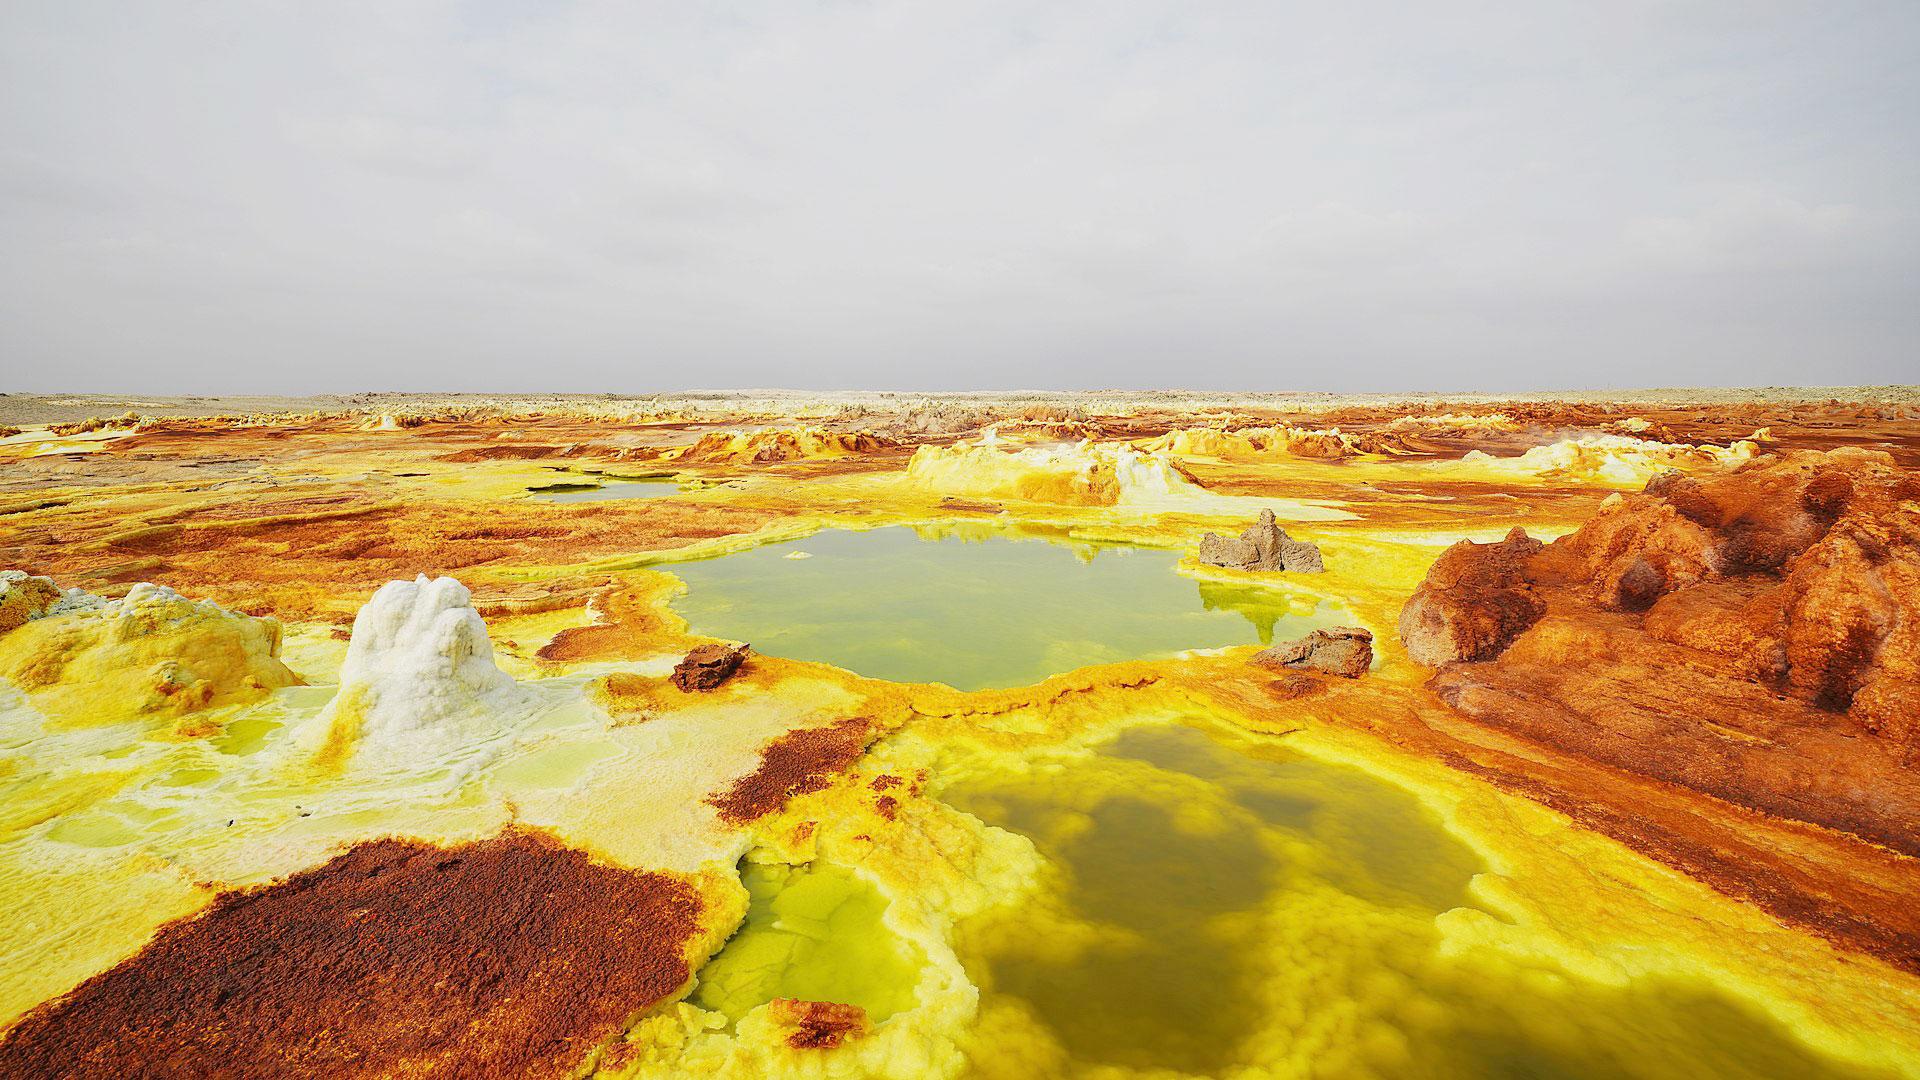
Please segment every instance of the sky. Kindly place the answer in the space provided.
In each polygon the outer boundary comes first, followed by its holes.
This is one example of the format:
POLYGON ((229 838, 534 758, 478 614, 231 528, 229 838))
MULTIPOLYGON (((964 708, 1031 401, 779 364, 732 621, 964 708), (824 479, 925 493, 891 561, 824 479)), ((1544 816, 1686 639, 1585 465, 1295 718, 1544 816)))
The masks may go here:
POLYGON ((642 393, 700 388, 892 389, 1519 390, 1920 382, 1920 2, 1557 3, 862 2, 731 4, 0 0, 0 390, 290 394, 371 390, 642 393))

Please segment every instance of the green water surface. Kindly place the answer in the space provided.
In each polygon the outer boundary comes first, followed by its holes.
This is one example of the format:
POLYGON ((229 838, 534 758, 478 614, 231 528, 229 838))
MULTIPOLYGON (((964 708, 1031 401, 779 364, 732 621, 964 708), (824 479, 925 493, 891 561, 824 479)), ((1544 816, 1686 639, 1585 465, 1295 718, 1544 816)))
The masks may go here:
POLYGON ((980 771, 939 794, 953 806, 1033 839, 1055 874, 1051 898, 994 912, 963 925, 959 950, 987 1010, 1023 1011, 1049 1032, 1066 1054, 1063 1066, 1036 1071, 1031 1059, 1007 1065, 983 1053, 977 1077, 1117 1075, 1109 1070, 1240 1076, 1255 1047, 1298 1044, 1314 1075, 1431 1078, 1798 1077, 1867 1075, 1818 1056, 1773 1021, 1706 983, 1647 979, 1627 989, 1590 983, 1546 968, 1443 954, 1434 915, 1472 903, 1469 882, 1486 867, 1410 795, 1361 771, 1293 754, 1272 740, 1249 740, 1178 724, 1135 727, 1089 759, 980 771), (1095 932, 1084 944, 1034 913, 1043 908, 1095 932))
POLYGON ((678 484, 670 478, 645 478, 641 479, 608 479, 602 482, 561 482, 528 488, 530 497, 538 501, 560 503, 661 497, 673 495, 679 491, 678 484))
POLYGON ((1279 588, 1242 587, 1200 582, 1177 573, 1178 551, 1062 543, 1006 532, 979 539, 925 539, 908 527, 860 531, 829 530, 801 540, 666 568, 689 586, 673 605, 698 633, 750 642, 756 650, 773 655, 831 663, 868 676, 907 682, 940 682, 965 690, 1026 685, 1081 666, 1299 636, 1314 628, 1343 621, 1344 612, 1279 588))
POLYGON ((925 959, 918 948, 896 936, 883 922, 887 901, 873 886, 843 867, 820 862, 809 866, 748 865, 741 876, 751 895, 746 921, 715 957, 700 970, 692 1002, 736 1021, 745 1013, 776 998, 858 1005, 875 1024, 915 1004, 914 988, 925 959))

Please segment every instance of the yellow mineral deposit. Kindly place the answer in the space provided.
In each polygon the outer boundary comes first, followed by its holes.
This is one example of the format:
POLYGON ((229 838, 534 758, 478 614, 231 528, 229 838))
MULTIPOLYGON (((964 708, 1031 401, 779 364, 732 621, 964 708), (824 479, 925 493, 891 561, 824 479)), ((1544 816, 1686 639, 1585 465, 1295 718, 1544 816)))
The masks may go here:
POLYGON ((0 598, 0 1075, 178 1074, 685 1077, 1887 1077, 1920 1075, 1920 866, 1911 810, 1920 681, 1920 413, 1912 402, 1723 401, 1673 403, 1071 400, 438 401, 394 398, 360 411, 84 421, 51 413, 1 448, 0 598), (1353 668, 1255 654, 1329 627, 1371 648, 1353 668), (1318 549, 1322 572, 1267 564, 1261 509, 1287 542, 1318 549), (1880 801, 1864 809, 1794 777, 1837 768, 1880 801), (1639 657, 1656 635, 1691 690, 1668 694, 1639 657), (1553 547, 1455 548, 1522 529, 1553 547), (1447 635, 1400 616, 1417 589, 1447 635), (1237 562, 1201 542, 1253 532, 1237 562), (1872 594, 1833 589, 1814 573, 1855 573, 1872 594), (1441 676, 1409 656, 1458 646, 1441 676), (1767 756, 1773 744, 1806 748, 1785 772, 1767 756))

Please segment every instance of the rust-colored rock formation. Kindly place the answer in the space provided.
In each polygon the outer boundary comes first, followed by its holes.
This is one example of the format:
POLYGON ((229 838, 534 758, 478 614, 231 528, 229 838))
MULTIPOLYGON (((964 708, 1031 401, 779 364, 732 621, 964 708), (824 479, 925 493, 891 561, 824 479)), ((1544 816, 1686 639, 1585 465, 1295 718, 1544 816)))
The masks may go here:
POLYGON ((683 950, 697 931, 698 899, 679 878, 602 866, 540 834, 515 832, 451 849, 395 839, 365 844, 281 883, 225 895, 201 915, 165 927, 140 953, 25 1017, 0 1043, 0 1075, 25 1077, 566 1076, 637 1012, 677 991, 690 977, 683 950))
POLYGON ((1475 719, 1607 764, 1773 815, 1839 830, 1912 856, 1920 851, 1920 555, 1920 482, 1883 453, 1843 449, 1769 456, 1715 480, 1658 477, 1644 493, 1610 498, 1585 526, 1543 548, 1514 536, 1501 545, 1450 548, 1404 610, 1400 626, 1411 655, 1424 662, 1475 660, 1443 668, 1431 685, 1444 701, 1475 719))
POLYGON ((1410 657, 1418 663, 1433 665, 1490 658, 1501 651, 1545 612, 1525 574, 1526 561, 1543 546, 1517 526, 1499 543, 1477 544, 1463 539, 1444 552, 1403 607, 1397 625, 1410 657))
POLYGON ((709 691, 720 686, 737 672, 751 649, 747 644, 732 645, 721 643, 712 643, 695 647, 676 665, 669 679, 683 692, 709 691))
POLYGON ((864 718, 847 718, 828 726, 791 732, 765 745, 757 768, 731 785, 727 790, 706 800, 720 812, 721 819, 733 824, 743 824, 779 810, 792 798, 825 788, 832 777, 853 764, 877 734, 872 724, 864 718))
POLYGON ((1277 644, 1255 655, 1253 662, 1271 667, 1322 672, 1348 678, 1357 678, 1366 673, 1372 664, 1372 632, 1360 627, 1333 627, 1314 631, 1302 638, 1277 644))
POLYGON ((1292 539, 1277 523, 1272 510, 1262 510, 1256 524, 1245 530, 1237 538, 1227 538, 1208 531, 1201 539, 1198 557, 1205 564, 1245 571, 1261 571, 1324 572, 1320 550, 1313 544, 1292 539))

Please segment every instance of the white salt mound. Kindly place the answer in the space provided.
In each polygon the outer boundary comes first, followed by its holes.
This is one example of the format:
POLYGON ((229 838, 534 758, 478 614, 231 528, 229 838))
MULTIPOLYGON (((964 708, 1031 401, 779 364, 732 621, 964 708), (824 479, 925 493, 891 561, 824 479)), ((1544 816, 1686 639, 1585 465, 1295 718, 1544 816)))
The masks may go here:
POLYGON ((422 575, 411 581, 393 581, 380 588, 356 616, 337 694, 322 715, 330 723, 357 718, 357 735, 362 744, 429 741, 482 734, 505 712, 518 712, 526 705, 524 693, 512 677, 498 668, 484 621, 472 605, 470 590, 452 577, 432 579, 422 575))

